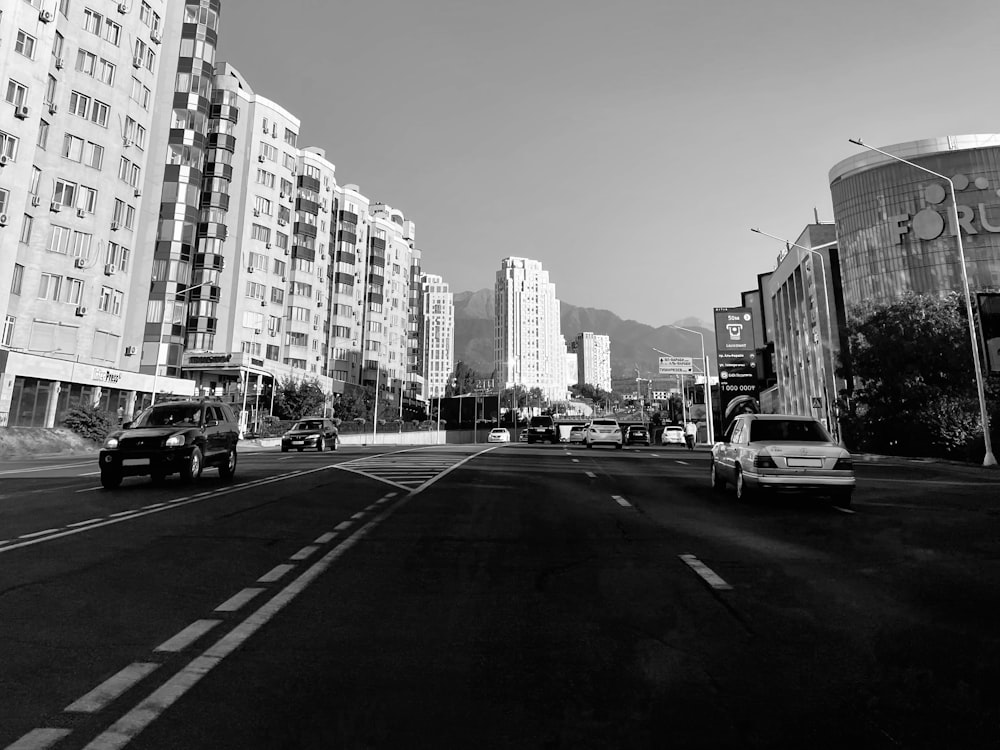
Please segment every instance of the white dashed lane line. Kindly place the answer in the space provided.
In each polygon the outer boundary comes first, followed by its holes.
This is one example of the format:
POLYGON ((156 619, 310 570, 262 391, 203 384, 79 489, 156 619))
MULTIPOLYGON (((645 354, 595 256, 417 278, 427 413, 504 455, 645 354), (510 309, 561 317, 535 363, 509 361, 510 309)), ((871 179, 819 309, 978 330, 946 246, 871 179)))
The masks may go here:
POLYGON ((214 611, 221 612, 232 612, 238 610, 265 590, 262 588, 252 587, 246 588, 236 594, 218 606, 214 611))
POLYGON ((177 653, 182 651, 202 636, 220 624, 222 620, 215 619, 211 620, 204 619, 196 621, 156 647, 154 652, 177 653))
POLYGON ((620 506, 625 507, 632 507, 632 505, 623 497, 619 495, 611 496, 620 506))
POLYGON ((685 563, 714 589, 719 590, 732 590, 731 586, 695 556, 690 554, 683 554, 678 557, 685 563))
POLYGON ((586 474, 585 475, 592 479, 596 479, 596 474, 592 472, 588 471, 584 473, 586 474))
POLYGON ((62 739, 71 733, 71 729, 51 728, 40 728, 33 730, 9 746, 4 750, 47 750, 52 747, 62 739))
POLYGON ((73 713, 97 713, 140 681, 157 669, 161 665, 151 662, 138 662, 129 665, 68 706, 63 710, 73 713))

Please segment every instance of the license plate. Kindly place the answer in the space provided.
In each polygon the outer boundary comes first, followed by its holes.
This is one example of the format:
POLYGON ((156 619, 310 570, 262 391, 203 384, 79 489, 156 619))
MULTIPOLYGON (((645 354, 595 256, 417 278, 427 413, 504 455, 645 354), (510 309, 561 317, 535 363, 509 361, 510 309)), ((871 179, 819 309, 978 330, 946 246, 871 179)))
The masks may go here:
POLYGON ((787 465, 791 468, 822 468, 823 464, 823 460, 819 458, 799 458, 787 457, 787 465))
POLYGON ((150 464, 150 459, 146 458, 127 458, 122 460, 122 466, 146 466, 150 464))
POLYGON ((300 440, 293 440, 292 443, 292 445, 303 445, 304 443, 304 441, 300 440))

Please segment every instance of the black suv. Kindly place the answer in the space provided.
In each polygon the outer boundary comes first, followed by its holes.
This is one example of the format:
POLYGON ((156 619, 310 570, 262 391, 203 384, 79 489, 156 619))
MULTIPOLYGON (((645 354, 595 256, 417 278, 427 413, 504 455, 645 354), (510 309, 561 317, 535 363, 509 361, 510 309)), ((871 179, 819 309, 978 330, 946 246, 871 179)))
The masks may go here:
POLYGON ((136 418, 108 436, 99 457, 102 485, 108 489, 118 488, 124 476, 150 476, 154 482, 162 481, 168 474, 179 473, 184 480, 197 480, 205 466, 216 466, 223 480, 231 480, 235 473, 239 432, 237 421, 229 405, 218 401, 204 400, 177 400, 156 403, 140 413, 136 418))
POLYGON ((558 431, 552 416, 535 416, 531 418, 527 432, 527 441, 529 444, 537 442, 543 442, 547 441, 555 444, 559 442, 558 431))

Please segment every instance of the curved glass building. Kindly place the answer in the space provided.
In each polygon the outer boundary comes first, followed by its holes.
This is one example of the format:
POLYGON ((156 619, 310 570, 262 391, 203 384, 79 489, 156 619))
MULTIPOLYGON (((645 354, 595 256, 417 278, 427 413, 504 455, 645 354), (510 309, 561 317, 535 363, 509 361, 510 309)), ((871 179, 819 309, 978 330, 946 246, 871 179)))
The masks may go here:
POLYGON ((1000 287, 1000 133, 941 137, 881 147, 886 151, 948 177, 954 182, 958 207, 957 228, 951 214, 951 198, 947 182, 908 165, 867 150, 840 162, 831 169, 829 176, 838 241, 845 306, 849 316, 852 307, 863 301, 890 301, 907 292, 930 293, 962 290, 961 269, 955 233, 961 231, 972 291, 1000 287))

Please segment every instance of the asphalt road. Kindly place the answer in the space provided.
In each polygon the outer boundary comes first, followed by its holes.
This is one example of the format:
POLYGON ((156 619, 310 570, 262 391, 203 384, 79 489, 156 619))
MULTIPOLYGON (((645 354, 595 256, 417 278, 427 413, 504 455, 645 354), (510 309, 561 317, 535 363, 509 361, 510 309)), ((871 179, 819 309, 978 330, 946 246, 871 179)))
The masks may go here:
POLYGON ((824 502, 787 498, 743 504, 708 487, 708 452, 669 448, 612 449, 513 444, 396 449, 344 448, 335 453, 243 452, 234 485, 223 484, 212 469, 196 484, 130 478, 114 493, 100 489, 95 459, 9 461, 0 466, 0 748, 557 748, 994 748, 1000 746, 1000 533, 1000 474, 976 468, 912 462, 859 464, 854 511, 837 510, 824 502))

